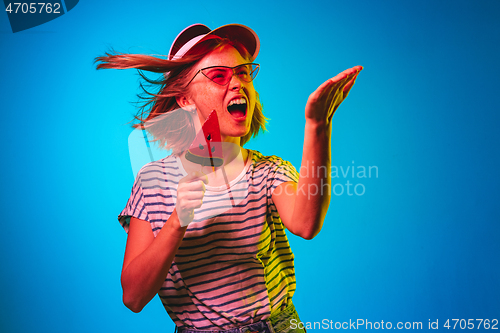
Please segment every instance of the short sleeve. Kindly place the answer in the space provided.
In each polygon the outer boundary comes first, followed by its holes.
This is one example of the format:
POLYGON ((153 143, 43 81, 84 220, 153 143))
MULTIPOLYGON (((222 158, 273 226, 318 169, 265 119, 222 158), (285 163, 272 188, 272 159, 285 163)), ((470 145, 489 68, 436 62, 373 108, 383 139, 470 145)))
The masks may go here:
POLYGON ((148 211, 145 203, 144 198, 143 190, 141 184, 141 173, 139 172, 134 183, 131 193, 130 197, 125 207, 119 215, 118 219, 120 223, 127 233, 129 226, 131 216, 142 220, 149 221, 148 211))
POLYGON ((269 173, 268 180, 268 196, 271 197, 275 189, 281 184, 285 182, 293 182, 297 183, 299 179, 299 175, 296 169, 291 163, 280 158, 275 156, 273 156, 271 169, 269 173))

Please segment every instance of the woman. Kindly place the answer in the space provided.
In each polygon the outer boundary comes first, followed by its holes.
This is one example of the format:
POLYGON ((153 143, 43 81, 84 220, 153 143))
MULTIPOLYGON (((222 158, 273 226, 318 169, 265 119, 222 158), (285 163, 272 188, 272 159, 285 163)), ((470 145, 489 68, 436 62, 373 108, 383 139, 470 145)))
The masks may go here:
POLYGON ((229 330, 279 332, 291 331, 290 320, 300 321, 291 300, 295 289, 293 258, 284 229, 306 239, 311 239, 320 231, 330 201, 330 144, 333 114, 348 93, 362 67, 358 66, 345 71, 321 85, 308 99, 305 111, 306 121, 302 161, 302 166, 323 166, 316 172, 309 172, 299 176, 293 166, 276 156, 267 156, 243 148, 244 143, 264 128, 265 120, 253 82, 259 66, 253 63, 259 51, 259 38, 250 28, 234 24, 221 27, 212 31, 204 25, 196 24, 183 30, 173 43, 167 60, 143 55, 108 54, 97 59, 99 68, 133 68, 165 74, 159 81, 147 80, 159 86, 159 91, 146 101, 137 127, 146 128, 160 144, 173 151, 172 155, 143 167, 137 177, 128 204, 119 217, 128 234, 122 273, 123 301, 133 312, 139 312, 158 293, 168 313, 181 332, 218 331, 229 330), (213 111, 217 114, 223 144, 224 166, 217 168, 197 164, 186 158, 186 152, 195 135, 213 111))

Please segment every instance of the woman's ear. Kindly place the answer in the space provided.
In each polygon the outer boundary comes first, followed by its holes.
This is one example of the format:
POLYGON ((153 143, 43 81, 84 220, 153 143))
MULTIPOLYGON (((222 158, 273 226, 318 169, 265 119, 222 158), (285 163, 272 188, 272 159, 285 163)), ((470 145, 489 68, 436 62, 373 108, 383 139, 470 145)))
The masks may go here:
POLYGON ((196 107, 194 103, 188 98, 184 96, 177 96, 176 99, 177 104, 184 110, 188 112, 188 114, 191 118, 195 127, 196 134, 201 128, 200 120, 199 118, 196 111, 196 107))
POLYGON ((196 108, 194 104, 190 99, 185 96, 177 96, 176 99, 177 104, 183 109, 186 111, 191 112, 195 112, 196 110, 196 108))

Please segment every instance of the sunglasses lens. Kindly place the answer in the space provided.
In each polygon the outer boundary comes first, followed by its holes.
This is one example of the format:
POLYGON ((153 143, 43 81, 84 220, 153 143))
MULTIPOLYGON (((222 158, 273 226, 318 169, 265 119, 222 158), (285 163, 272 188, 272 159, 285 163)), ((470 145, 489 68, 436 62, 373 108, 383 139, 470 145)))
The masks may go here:
MULTIPOLYGON (((208 78, 214 82, 220 85, 225 85, 229 83, 233 75, 233 68, 223 67, 211 67, 202 70, 202 73, 208 78)), ((245 82, 251 82, 256 76, 258 72, 259 68, 259 64, 245 64, 234 68, 234 74, 238 76, 239 79, 245 82)))
POLYGON ((246 82, 250 82, 254 79, 257 74, 258 70, 258 65, 254 64, 246 64, 235 68, 235 72, 241 80, 246 82))
POLYGON ((251 76, 251 80, 254 80, 258 73, 260 68, 258 64, 250 64, 249 66, 251 70, 250 74, 251 76))
POLYGON ((203 71, 203 74, 208 78, 214 82, 220 85, 226 85, 230 80, 232 76, 233 72, 231 68, 219 67, 212 67, 214 68, 210 68, 203 71))

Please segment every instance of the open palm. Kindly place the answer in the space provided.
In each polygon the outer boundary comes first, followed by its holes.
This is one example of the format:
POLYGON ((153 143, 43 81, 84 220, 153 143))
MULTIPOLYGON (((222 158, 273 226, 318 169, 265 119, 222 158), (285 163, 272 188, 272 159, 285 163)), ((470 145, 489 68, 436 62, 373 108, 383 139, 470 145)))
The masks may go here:
POLYGON ((313 121, 319 123, 324 123, 329 124, 336 110, 348 95, 350 90, 354 84, 358 74, 364 68, 361 66, 356 66, 342 72, 336 76, 328 80, 318 87, 309 97, 306 106, 305 115, 307 121, 313 121))

